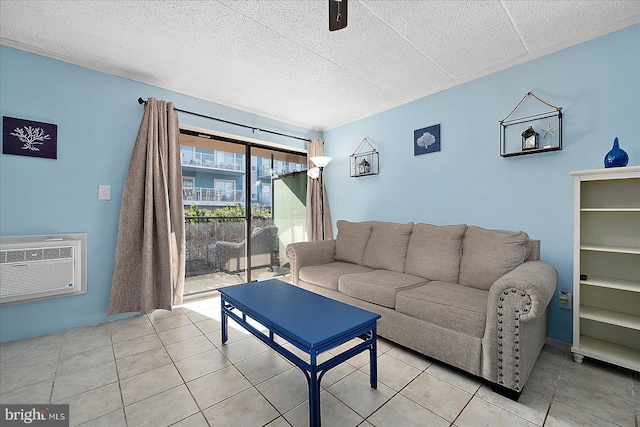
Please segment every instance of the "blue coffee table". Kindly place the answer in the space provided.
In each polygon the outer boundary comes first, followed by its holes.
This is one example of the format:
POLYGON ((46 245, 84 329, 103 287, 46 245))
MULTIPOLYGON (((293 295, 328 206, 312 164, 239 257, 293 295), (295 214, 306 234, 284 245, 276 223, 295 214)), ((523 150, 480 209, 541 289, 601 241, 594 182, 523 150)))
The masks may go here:
POLYGON ((230 317, 262 341, 301 369, 307 378, 309 391, 310 425, 314 427, 320 426, 320 382, 324 374, 330 369, 366 350, 370 352, 370 386, 377 389, 376 323, 380 315, 333 300, 287 283, 275 279, 265 281, 233 286, 220 289, 221 299, 222 343, 226 343, 228 336, 228 318, 230 317), (320 364, 317 363, 318 354, 349 341, 357 337, 363 340, 351 348, 320 364), (309 363, 274 341, 274 335, 278 336, 310 355, 309 363), (264 333, 247 322, 251 318, 267 328, 268 334, 264 333))

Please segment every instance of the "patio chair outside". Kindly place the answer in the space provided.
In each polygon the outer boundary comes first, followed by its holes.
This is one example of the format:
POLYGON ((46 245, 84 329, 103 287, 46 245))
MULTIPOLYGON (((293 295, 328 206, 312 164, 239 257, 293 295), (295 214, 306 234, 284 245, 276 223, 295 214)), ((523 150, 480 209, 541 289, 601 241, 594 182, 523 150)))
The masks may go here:
MULTIPOLYGON (((251 262, 252 268, 268 266, 272 267, 276 261, 276 252, 278 248, 277 239, 279 229, 275 226, 267 226, 262 228, 258 228, 254 230, 251 236, 251 262)), ((246 239, 238 243, 233 242, 219 241, 213 244, 210 253, 213 258, 213 263, 220 271, 231 272, 242 270, 246 267, 245 251, 246 239)))

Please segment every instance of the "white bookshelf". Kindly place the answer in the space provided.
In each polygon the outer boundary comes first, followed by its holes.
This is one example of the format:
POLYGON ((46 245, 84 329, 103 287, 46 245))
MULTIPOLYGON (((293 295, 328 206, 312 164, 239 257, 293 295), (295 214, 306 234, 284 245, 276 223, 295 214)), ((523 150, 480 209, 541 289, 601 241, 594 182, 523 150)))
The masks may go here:
POLYGON ((574 179, 574 224, 573 345, 571 349, 576 362, 581 363, 584 356, 640 371, 640 167, 630 167, 571 172, 574 179))

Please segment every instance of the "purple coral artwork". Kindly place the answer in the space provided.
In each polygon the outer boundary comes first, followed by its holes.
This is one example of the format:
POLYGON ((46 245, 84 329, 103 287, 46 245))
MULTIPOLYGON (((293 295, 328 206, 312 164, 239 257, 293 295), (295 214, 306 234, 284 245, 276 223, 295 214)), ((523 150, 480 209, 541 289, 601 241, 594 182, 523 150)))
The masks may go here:
POLYGON ((57 159, 57 125, 4 116, 3 117, 3 154, 10 154, 44 158, 57 159))
POLYGON ((440 124, 413 131, 414 133, 414 156, 433 152, 437 152, 441 150, 440 133, 440 124))

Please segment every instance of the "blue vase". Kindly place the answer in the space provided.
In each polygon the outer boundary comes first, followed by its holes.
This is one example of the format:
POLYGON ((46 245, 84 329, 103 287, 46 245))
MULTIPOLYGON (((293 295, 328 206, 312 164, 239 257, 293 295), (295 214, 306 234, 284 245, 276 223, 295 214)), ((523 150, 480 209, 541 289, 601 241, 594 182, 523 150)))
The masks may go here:
POLYGON ((613 147, 606 155, 604 159, 604 164, 605 168, 618 167, 625 167, 628 163, 628 154, 623 150, 619 148, 618 138, 616 137, 614 141, 613 147))

